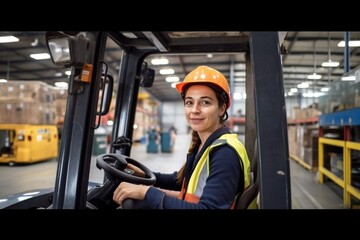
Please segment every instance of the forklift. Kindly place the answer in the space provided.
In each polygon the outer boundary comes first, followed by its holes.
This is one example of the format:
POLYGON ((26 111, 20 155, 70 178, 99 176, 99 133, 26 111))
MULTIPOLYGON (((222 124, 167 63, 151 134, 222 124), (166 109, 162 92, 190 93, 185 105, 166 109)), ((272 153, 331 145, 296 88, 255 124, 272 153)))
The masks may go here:
POLYGON ((58 157, 58 144, 59 146, 58 130, 55 125, 25 124, 0 124, 0 163, 5 163, 11 166, 18 164, 28 164, 53 159, 58 157))
POLYGON ((154 71, 146 66, 145 59, 153 54, 234 53, 245 53, 246 89, 245 144, 249 156, 257 156, 251 164, 258 184, 259 209, 291 209, 291 195, 286 113, 282 72, 281 54, 285 53, 284 36, 276 32, 241 32, 236 36, 223 35, 214 38, 194 35, 193 32, 168 32, 156 31, 132 32, 112 31, 73 32, 59 31, 48 31, 46 35, 47 44, 54 64, 66 68, 71 68, 65 117, 59 152, 57 174, 53 192, 35 196, 15 204, 2 206, 5 208, 76 209, 117 209, 112 199, 112 194, 117 185, 122 181, 151 185, 156 179, 148 168, 131 157, 131 146, 139 88, 151 88, 154 81, 154 71), (116 99, 112 138, 116 140, 111 144, 109 153, 102 154, 97 157, 97 166, 105 172, 104 182, 90 188, 89 175, 95 129, 100 125, 100 117, 108 113, 112 92, 116 92, 116 99), (121 49, 121 59, 118 76, 113 79, 109 75, 109 62, 106 57, 108 49, 106 45, 110 42, 121 49), (148 177, 142 178, 133 175, 126 167, 126 163, 131 163, 143 170, 148 177), (116 85, 116 91, 112 90, 116 85))

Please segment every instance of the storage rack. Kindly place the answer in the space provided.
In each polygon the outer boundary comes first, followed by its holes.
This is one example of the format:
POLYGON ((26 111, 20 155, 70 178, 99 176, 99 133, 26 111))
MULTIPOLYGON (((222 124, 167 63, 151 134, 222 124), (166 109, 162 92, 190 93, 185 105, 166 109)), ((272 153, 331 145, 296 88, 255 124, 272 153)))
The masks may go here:
POLYGON ((355 126, 360 126, 360 108, 354 108, 352 109, 320 115, 319 118, 319 137, 318 154, 319 163, 318 170, 320 183, 324 183, 324 176, 326 176, 343 189, 343 197, 344 205, 348 208, 353 208, 352 203, 352 196, 360 200, 360 189, 353 185, 352 176, 352 171, 353 169, 352 164, 351 151, 360 151, 360 143, 351 140, 351 128, 355 126), (340 176, 329 169, 325 165, 329 164, 325 160, 327 157, 325 149, 326 146, 333 146, 342 148, 342 172, 340 176), (337 127, 342 133, 341 139, 333 139, 325 136, 328 131, 337 127))

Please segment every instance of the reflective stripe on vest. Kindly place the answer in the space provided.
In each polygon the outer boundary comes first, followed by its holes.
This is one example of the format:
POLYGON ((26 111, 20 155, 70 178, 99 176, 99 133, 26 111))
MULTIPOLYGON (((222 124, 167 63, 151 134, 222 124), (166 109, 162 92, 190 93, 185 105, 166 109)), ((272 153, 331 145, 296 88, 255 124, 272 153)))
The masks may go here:
MULTIPOLYGON (((212 143, 204 152, 197 164, 190 178, 185 196, 185 200, 189 202, 198 202, 205 186, 207 177, 208 177, 210 171, 210 167, 209 156, 213 148, 226 144, 230 146, 236 151, 239 156, 240 165, 241 165, 244 172, 244 189, 248 187, 250 183, 250 162, 248 158, 247 153, 244 146, 238 139, 237 134, 224 134, 219 138, 212 143)), ((179 198, 182 198, 185 189, 182 189, 180 195, 179 193, 179 198)))

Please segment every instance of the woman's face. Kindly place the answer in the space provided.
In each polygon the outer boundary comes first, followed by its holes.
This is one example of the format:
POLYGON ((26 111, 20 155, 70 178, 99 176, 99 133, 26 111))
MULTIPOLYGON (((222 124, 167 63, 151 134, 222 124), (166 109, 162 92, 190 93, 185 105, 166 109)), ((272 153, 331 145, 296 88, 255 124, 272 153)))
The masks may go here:
POLYGON ((184 100, 184 106, 185 110, 186 118, 191 128, 196 131, 200 134, 204 133, 208 133, 210 134, 220 127, 220 118, 225 112, 225 104, 220 108, 215 92, 209 87, 204 85, 194 85, 189 87, 186 93, 184 100))

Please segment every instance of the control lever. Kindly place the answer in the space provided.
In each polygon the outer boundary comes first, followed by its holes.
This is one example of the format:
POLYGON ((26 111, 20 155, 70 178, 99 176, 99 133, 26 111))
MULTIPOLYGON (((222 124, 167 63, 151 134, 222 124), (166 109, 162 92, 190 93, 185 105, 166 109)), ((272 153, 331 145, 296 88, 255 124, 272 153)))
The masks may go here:
POLYGON ((121 205, 122 207, 122 209, 134 209, 134 200, 130 198, 126 198, 128 199, 124 199, 121 205))
POLYGON ((123 136, 119 136, 121 137, 116 138, 114 142, 112 144, 113 147, 118 150, 121 148, 130 148, 132 143, 132 139, 131 141, 130 139, 123 136))

